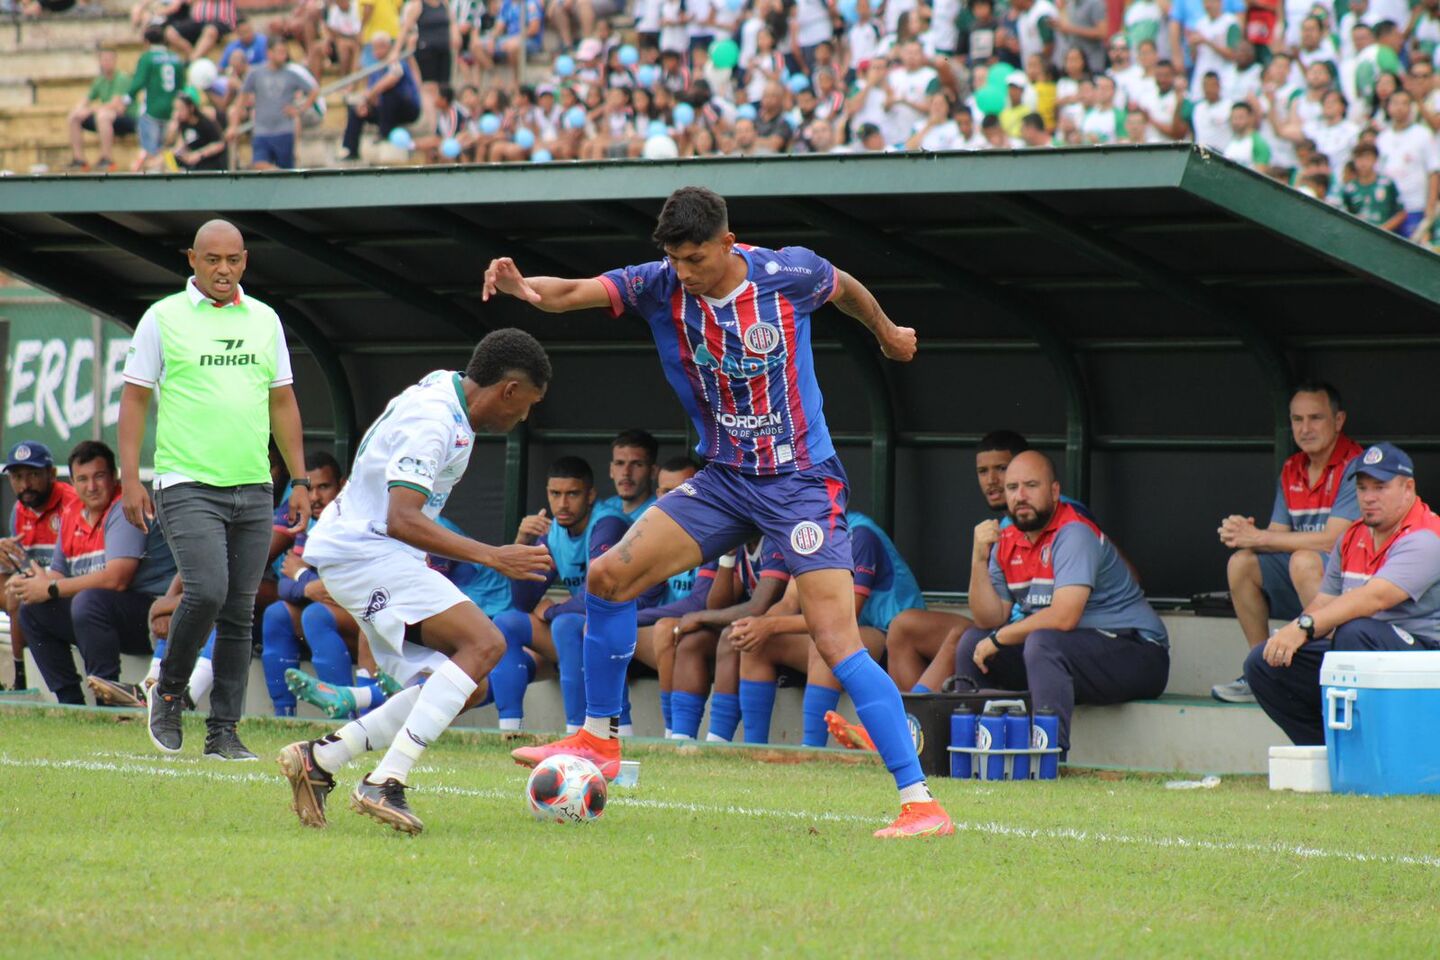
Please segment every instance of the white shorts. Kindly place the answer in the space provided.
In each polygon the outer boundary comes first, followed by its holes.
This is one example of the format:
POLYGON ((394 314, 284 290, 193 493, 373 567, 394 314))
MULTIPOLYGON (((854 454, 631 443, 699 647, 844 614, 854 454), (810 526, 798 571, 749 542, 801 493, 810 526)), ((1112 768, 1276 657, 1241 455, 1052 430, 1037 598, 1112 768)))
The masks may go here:
POLYGON ((407 626, 421 622, 470 600, 448 579, 411 554, 396 550, 372 552, 365 556, 317 566, 317 573, 334 600, 350 612, 365 633, 379 667, 405 686, 422 674, 433 672, 449 660, 444 654, 404 640, 407 626))

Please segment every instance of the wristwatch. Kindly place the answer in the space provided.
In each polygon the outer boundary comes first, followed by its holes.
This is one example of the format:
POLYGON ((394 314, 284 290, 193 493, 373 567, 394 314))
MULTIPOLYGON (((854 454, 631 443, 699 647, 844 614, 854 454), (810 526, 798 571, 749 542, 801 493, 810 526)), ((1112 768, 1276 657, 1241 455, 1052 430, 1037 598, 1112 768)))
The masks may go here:
POLYGON ((1314 640, 1315 632, 1315 623, 1312 616, 1308 614, 1302 614, 1296 619, 1296 624, 1305 634, 1308 640, 1314 640))
POLYGON ((51 600, 56 600, 60 599, 58 581, 52 580, 47 587, 47 591, 48 595, 51 600))
POLYGON ((999 632, 998 628, 990 632, 987 637, 994 645, 998 649, 1002 649, 1005 645, 1000 641, 998 636, 999 632))
POLYGON ((307 477, 302 477, 300 478, 292 478, 290 482, 292 487, 302 487, 310 491, 312 485, 310 479, 307 477))

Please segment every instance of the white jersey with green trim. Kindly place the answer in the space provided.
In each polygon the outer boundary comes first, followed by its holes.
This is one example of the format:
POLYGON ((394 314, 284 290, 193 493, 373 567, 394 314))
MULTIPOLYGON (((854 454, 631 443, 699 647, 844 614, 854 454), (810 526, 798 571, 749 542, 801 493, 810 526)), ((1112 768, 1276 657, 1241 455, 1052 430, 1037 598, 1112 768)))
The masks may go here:
POLYGON ((469 421, 459 372, 434 371, 393 399, 361 439, 347 484, 310 531, 305 548, 305 560, 322 571, 326 564, 356 559, 379 548, 397 548, 421 557, 424 553, 388 536, 387 517, 391 487, 409 487, 428 496, 422 512, 432 519, 438 517, 467 466, 476 436, 469 421))

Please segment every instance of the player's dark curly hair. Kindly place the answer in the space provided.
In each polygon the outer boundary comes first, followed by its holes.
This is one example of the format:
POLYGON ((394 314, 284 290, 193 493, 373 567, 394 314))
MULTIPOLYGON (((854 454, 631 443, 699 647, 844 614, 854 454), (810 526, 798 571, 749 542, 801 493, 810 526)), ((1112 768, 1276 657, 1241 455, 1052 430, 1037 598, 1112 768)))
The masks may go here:
POLYGON ((678 189, 670 195, 661 211, 652 239, 662 249, 689 243, 702 244, 728 231, 728 213, 725 200, 713 191, 703 187, 688 186, 678 189))
POLYGON ((536 387, 546 387, 552 376, 552 367, 543 346, 530 333, 514 328, 503 328, 487 334, 477 345, 465 370, 465 376, 481 386, 490 386, 500 381, 507 373, 516 372, 523 374, 536 387))
POLYGON ((567 455, 559 458, 552 463, 547 473, 547 479, 579 479, 588 487, 594 487, 594 477, 592 469, 586 460, 577 456, 567 455))

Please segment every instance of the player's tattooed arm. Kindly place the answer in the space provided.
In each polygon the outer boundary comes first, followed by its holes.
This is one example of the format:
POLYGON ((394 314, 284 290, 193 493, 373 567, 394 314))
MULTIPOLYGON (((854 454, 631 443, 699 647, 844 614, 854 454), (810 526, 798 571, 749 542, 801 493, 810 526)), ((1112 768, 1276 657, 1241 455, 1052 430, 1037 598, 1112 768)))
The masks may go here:
POLYGON ((890 320, 872 293, 859 281, 847 272, 836 269, 837 281, 830 300, 839 310, 861 322, 874 334, 886 357, 903 362, 912 359, 916 350, 916 335, 913 328, 898 326, 890 320))

